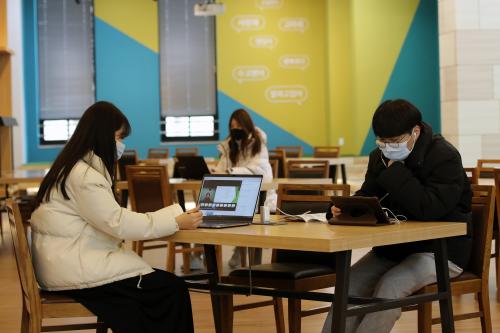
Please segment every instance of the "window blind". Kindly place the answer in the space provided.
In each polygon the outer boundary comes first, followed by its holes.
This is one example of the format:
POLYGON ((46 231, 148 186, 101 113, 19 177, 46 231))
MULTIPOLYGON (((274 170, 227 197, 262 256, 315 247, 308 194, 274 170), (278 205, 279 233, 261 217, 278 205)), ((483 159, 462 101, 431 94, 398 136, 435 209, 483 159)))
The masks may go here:
POLYGON ((216 111, 216 85, 215 62, 215 17, 200 17, 194 16, 193 11, 194 5, 200 0, 159 0, 160 68, 161 102, 161 113, 162 117, 191 116, 201 116, 214 115, 216 111))
POLYGON ((80 118, 83 111, 95 101, 94 66, 93 0, 38 0, 37 5, 38 37, 39 80, 40 120, 80 118))

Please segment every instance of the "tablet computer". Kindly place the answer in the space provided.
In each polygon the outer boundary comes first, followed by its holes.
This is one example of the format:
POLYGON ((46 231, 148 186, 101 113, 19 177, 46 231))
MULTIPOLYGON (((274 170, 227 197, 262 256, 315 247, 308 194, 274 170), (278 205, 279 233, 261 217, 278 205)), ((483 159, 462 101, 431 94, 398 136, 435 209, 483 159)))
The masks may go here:
POLYGON ((363 197, 357 196, 349 197, 335 196, 331 198, 333 205, 341 209, 341 214, 337 217, 332 217, 328 222, 334 225, 350 225, 373 226, 390 224, 391 222, 382 208, 377 197, 363 197))

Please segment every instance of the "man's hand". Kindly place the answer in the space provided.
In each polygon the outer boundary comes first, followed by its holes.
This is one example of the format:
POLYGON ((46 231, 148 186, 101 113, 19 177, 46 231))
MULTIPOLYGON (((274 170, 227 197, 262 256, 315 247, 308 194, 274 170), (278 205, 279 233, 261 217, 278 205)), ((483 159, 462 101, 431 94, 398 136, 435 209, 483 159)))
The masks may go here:
POLYGON ((175 219, 178 225, 180 230, 191 230, 195 229, 201 224, 203 215, 201 211, 200 212, 199 207, 196 207, 176 217, 175 219))
POLYGON ((341 213, 341 209, 335 206, 333 206, 332 205, 331 210, 333 217, 338 217, 341 213))

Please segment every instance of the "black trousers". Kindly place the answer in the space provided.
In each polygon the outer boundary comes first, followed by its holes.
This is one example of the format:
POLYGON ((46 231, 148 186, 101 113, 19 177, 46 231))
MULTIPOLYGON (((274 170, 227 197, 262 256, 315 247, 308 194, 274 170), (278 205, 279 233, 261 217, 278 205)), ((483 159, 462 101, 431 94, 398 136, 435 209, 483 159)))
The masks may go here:
POLYGON ((143 276, 138 289, 139 276, 92 288, 77 290, 61 291, 81 303, 100 318, 115 333, 145 333, 174 332, 185 333, 194 332, 190 296, 185 282, 173 274, 162 270, 155 270, 155 272, 143 276))

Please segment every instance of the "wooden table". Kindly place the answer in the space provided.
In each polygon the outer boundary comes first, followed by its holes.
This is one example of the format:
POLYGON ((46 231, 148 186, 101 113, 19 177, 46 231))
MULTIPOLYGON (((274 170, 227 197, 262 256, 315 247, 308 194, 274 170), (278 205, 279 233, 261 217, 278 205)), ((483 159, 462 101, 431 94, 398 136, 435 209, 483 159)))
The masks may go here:
MULTIPOLYGON (((341 170, 342 182, 343 184, 347 184, 346 165, 350 165, 354 164, 354 157, 340 157, 334 158, 330 157, 302 157, 300 158, 286 158, 286 161, 316 161, 314 160, 323 161, 328 161, 331 169, 333 167, 335 171, 336 166, 340 165, 341 170)), ((336 171, 332 176, 332 171, 329 176, 332 178, 336 177, 336 171)), ((334 178, 334 182, 338 181, 334 178)))
MULTIPOLYGON (((206 244, 205 252, 210 280, 208 288, 211 292, 214 320, 217 332, 232 332, 232 314, 228 310, 229 299, 234 293, 284 297, 299 297, 305 299, 335 302, 332 328, 337 332, 345 332, 346 316, 357 315, 431 301, 439 299, 443 332, 454 332, 454 326, 448 268, 448 259, 445 238, 466 234, 466 225, 462 223, 444 222, 409 222, 400 224, 376 227, 334 226, 322 223, 303 223, 291 222, 286 225, 252 225, 241 227, 222 229, 202 229, 186 231, 180 231, 173 235, 163 239, 168 241, 206 244), (225 245, 311 251, 336 252, 336 270, 335 295, 317 292, 302 292, 298 293, 273 289, 247 286, 237 286, 220 283, 215 254, 215 245, 225 245), (353 249, 410 242, 435 239, 435 250, 438 293, 412 296, 397 300, 368 300, 348 296, 351 255, 353 249), (352 303, 356 306, 347 306, 352 303)), ((191 283, 191 287, 200 288, 201 283, 191 283)))
POLYGON ((35 184, 39 185, 48 171, 50 169, 34 170, 27 170, 17 169, 13 171, 2 172, 0 178, 0 186, 5 186, 5 196, 7 197, 9 196, 8 189, 10 185, 25 184, 35 184))
MULTIPOLYGON (((262 183, 261 190, 266 191, 272 189, 277 189, 280 184, 331 184, 332 182, 331 178, 275 178, 269 183, 262 183)), ((179 190, 188 190, 199 191, 201 184, 201 180, 189 180, 181 178, 170 178, 169 183, 172 187, 174 191, 179 190)), ((116 184, 116 189, 123 190, 128 189, 128 185, 127 181, 118 181, 116 184)))

